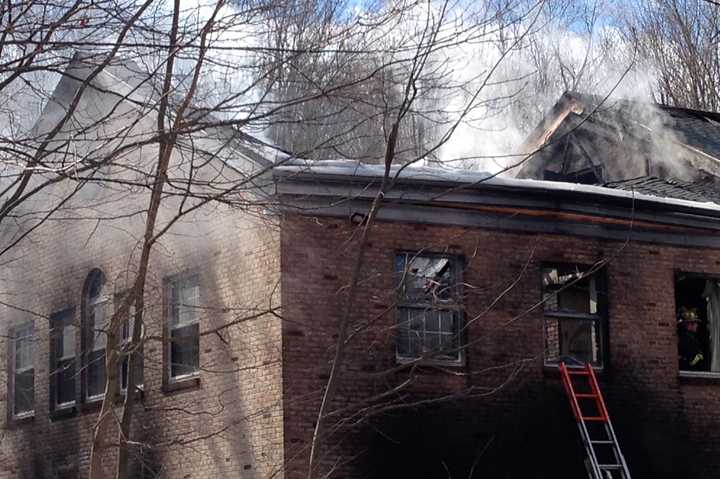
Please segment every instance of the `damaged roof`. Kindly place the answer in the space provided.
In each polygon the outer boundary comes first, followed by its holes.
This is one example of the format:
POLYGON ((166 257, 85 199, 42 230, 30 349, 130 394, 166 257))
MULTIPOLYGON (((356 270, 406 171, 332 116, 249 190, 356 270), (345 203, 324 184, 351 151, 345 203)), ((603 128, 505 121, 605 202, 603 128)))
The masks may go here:
POLYGON ((564 95, 575 99, 585 105, 585 110, 595 110, 595 116, 604 121, 620 123, 629 122, 634 122, 652 129, 654 123, 660 121, 662 127, 675 131, 684 143, 720 160, 720 113, 676 107, 655 103, 648 103, 632 100, 608 98, 574 92, 568 92, 564 95), (649 115, 644 111, 649 107, 654 108, 661 114, 656 118, 649 115))
POLYGON ((686 182, 675 179, 664 179, 651 176, 644 176, 636 178, 606 183, 605 186, 610 188, 619 189, 662 198, 673 198, 704 203, 709 201, 720 205, 720 188, 719 179, 714 177, 709 176, 705 179, 701 181, 691 182, 686 182))
POLYGON ((603 169, 597 176, 596 184, 648 176, 663 178, 679 178, 684 181, 696 181, 708 173, 720 178, 720 113, 668 106, 650 102, 602 97, 574 92, 565 92, 536 128, 530 133, 520 150, 533 156, 519 168, 517 176, 523 178, 572 180, 568 174, 590 168, 603 169))
POLYGON ((720 159, 720 115, 719 113, 671 107, 660 105, 660 109, 666 112, 670 119, 670 126, 679 132, 685 140, 687 144, 696 148, 716 158, 720 159))

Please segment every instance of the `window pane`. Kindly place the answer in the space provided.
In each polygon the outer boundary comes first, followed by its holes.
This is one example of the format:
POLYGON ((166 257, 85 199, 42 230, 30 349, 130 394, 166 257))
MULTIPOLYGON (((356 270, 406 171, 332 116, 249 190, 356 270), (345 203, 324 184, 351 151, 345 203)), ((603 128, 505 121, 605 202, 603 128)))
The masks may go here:
POLYGON ((58 357, 63 359, 70 358, 75 356, 75 329, 73 324, 67 324, 62 327, 59 333, 60 335, 58 357))
POLYGON ((74 311, 70 309, 51 315, 50 321, 51 332, 50 351, 50 389, 55 405, 71 402, 75 402, 75 329, 73 323, 74 311))
POLYGON ((120 386, 121 390, 127 390, 128 368, 129 362, 127 356, 124 361, 120 364, 120 386))
POLYGON ((584 273, 589 268, 578 266, 570 265, 544 268, 542 274, 544 307, 545 311, 552 311, 581 314, 598 314, 598 294, 596 284, 596 275, 582 277, 584 273))
POLYGON ((439 331, 446 333, 454 334, 460 330, 455 327, 455 322, 456 314, 452 311, 438 311, 438 316, 440 323, 440 327, 439 331))
POLYGON ((433 332, 426 332, 425 336, 424 347, 424 352, 428 354, 438 354, 441 350, 441 335, 433 332))
POLYGON ((405 308, 399 308, 398 313, 397 338, 397 353, 401 356, 406 357, 410 357, 410 344, 409 331, 408 314, 409 310, 405 308))
POLYGON ((443 334, 441 337, 441 343, 440 347, 443 352, 447 355, 455 357, 460 353, 454 350, 458 347, 457 334, 454 333, 450 334, 443 334))
POLYGON ((128 340, 132 337, 134 321, 135 317, 135 307, 133 303, 129 308, 127 317, 123 323, 122 337, 124 341, 128 340))
POLYGON ((33 367, 33 324, 31 324, 22 326, 15 331, 15 341, 14 345, 15 357, 15 367, 16 373, 33 367))
POLYGON ((29 369, 15 374, 14 389, 14 414, 18 415, 19 414, 30 412, 34 410, 34 369, 29 369))
POLYGON ((456 321, 458 315, 451 311, 439 311, 439 314, 441 326, 440 350, 453 357, 458 357, 459 352, 455 351, 459 344, 458 338, 460 330, 456 321))
POLYGON ((107 299, 90 305, 88 308, 88 319, 87 317, 89 333, 88 337, 90 341, 89 348, 91 350, 98 350, 106 348, 107 338, 107 332, 109 316, 107 309, 108 303, 107 299))
POLYGON ((409 341, 408 356, 413 358, 420 357, 423 353, 423 338, 424 338, 422 330, 410 330, 408 336, 409 341))
POLYGON ((57 404, 61 404, 65 403, 74 402, 75 398, 75 374, 74 359, 59 362, 56 372, 55 372, 57 380, 57 404))
POLYGON ((398 354, 404 357, 419 357, 422 353, 423 349, 424 323, 424 313, 422 309, 404 308, 400 308, 400 318, 401 322, 398 327, 399 328, 398 345, 398 354))
POLYGON ((456 287, 452 262, 449 258, 426 256, 414 256, 406 254, 399 256, 403 259, 397 264, 402 268, 397 272, 401 274, 404 288, 403 295, 405 300, 417 302, 448 301, 455 299, 455 293, 456 287))
POLYGON ((436 358, 456 360, 460 357, 457 348, 457 341, 458 331, 456 319, 458 315, 454 311, 414 308, 399 308, 399 323, 397 329, 397 351, 400 356, 411 358, 429 354, 436 358))
MULTIPOLYGON (((144 372, 143 367, 144 363, 142 354, 139 350, 134 353, 135 373, 135 385, 144 385, 144 372)), ((126 390, 128 382, 129 356, 125 356, 120 365, 120 374, 121 390, 126 390)))
POLYGON ((34 367, 33 356, 34 324, 30 322, 16 328, 14 335, 14 360, 15 366, 13 380, 14 378, 13 412, 15 415, 30 412, 34 410, 34 367))
POLYGON ((171 333, 171 349, 170 353, 171 369, 171 377, 176 377, 193 373, 199 369, 199 325, 197 323, 178 328, 174 328, 171 333))
MULTIPOLYGON (((135 317, 135 307, 133 303, 129 309, 127 317, 123 324, 122 335, 122 351, 125 353, 129 352, 129 348, 133 333, 135 317)), ((142 351, 134 350, 134 361, 136 366, 135 371, 135 385, 143 385, 143 358, 142 351)), ((124 355, 119 367, 120 386, 121 390, 127 390, 128 379, 129 355, 124 355)))
POLYGON ((441 331, 440 319, 440 315, 438 311, 423 311, 422 313, 425 319, 425 328, 426 332, 437 332, 441 331))
POLYGON ((105 370, 105 351, 101 349, 102 350, 93 351, 88 354, 87 375, 87 395, 88 397, 101 395, 104 394, 106 377, 105 370))
POLYGON ((199 309, 199 287, 196 277, 192 277, 185 280, 178 281, 173 289, 173 304, 174 302, 172 324, 174 326, 181 326, 197 322, 199 309))
POLYGON ((570 365, 589 363, 596 365, 601 365, 601 347, 599 322, 591 320, 561 319, 545 318, 545 352, 546 362, 553 363, 563 361, 570 365))

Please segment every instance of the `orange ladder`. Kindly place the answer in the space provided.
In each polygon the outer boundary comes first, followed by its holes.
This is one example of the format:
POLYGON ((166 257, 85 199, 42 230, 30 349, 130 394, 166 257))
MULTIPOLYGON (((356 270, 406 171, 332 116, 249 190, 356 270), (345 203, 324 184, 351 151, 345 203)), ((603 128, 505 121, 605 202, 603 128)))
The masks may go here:
POLYGON ((627 465, 623 456, 603 399, 592 365, 587 364, 582 368, 568 368, 565 363, 561 362, 560 369, 562 380, 587 454, 586 465, 590 479, 631 479, 627 465))

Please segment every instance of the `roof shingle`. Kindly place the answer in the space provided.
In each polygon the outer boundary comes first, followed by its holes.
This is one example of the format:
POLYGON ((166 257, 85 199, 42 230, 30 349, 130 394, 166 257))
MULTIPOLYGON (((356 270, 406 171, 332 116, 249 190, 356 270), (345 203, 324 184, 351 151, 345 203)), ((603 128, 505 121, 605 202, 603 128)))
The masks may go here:
POLYGON ((720 205, 720 179, 713 177, 708 177, 702 181, 692 182, 684 182, 673 179, 665 179, 649 176, 645 176, 626 180, 616 181, 605 184, 604 186, 611 188, 637 192, 663 198, 673 198, 701 202, 712 202, 720 205))

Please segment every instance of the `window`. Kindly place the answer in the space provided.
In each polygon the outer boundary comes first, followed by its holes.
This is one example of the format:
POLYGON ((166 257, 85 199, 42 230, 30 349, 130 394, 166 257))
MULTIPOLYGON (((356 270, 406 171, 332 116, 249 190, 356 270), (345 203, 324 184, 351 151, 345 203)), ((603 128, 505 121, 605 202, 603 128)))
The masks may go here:
POLYGON ((720 279, 696 274, 680 273, 676 275, 675 288, 676 316, 678 331, 678 352, 679 370, 687 372, 720 373, 720 279))
POLYGON ((172 381, 195 375, 199 369, 199 349, 200 289, 197 275, 189 275, 174 279, 169 282, 169 305, 168 309, 169 315, 169 376, 172 381))
POLYGON ((589 363, 597 367, 602 367, 604 363, 607 305, 607 294, 605 286, 605 269, 592 271, 590 266, 572 265, 548 265, 542 268, 542 278, 545 339, 545 364, 556 364, 562 361, 569 365, 578 365, 589 363))
POLYGON ((460 364, 463 359, 460 337, 463 314, 461 284, 461 258, 444 255, 416 255, 409 253, 403 253, 396 256, 396 272, 399 277, 399 301, 397 310, 396 343, 396 353, 399 360, 407 360, 423 358, 433 361, 460 364))
MULTIPOLYGON (((120 345, 120 350, 123 358, 119 367, 119 374, 120 388, 121 392, 127 391, 128 379, 129 355, 132 352, 134 360, 136 377, 135 382, 136 385, 143 385, 143 355, 140 349, 130 351, 130 345, 133 333, 134 320, 135 316, 135 308, 134 303, 130 305, 127 316, 124 320, 120 345)), ((119 306, 122 300, 124 300, 124 295, 121 295, 116 298, 116 304, 119 306)))
POLYGON ((55 410, 73 406, 75 402, 75 366, 76 334, 74 322, 74 309, 68 309, 50 315, 50 381, 51 407, 55 410))
POLYGON ((34 326, 33 322, 28 322, 14 328, 11 333, 12 343, 12 355, 11 370, 9 377, 11 383, 8 390, 12 392, 11 411, 12 417, 17 418, 32 416, 34 412, 34 326))
POLYGON ((91 401, 101 399, 104 394, 106 377, 105 352, 106 350, 108 321, 111 315, 109 304, 109 297, 105 293, 105 276, 100 270, 94 269, 87 277, 84 290, 83 305, 83 330, 84 334, 83 351, 83 367, 84 395, 86 400, 91 401))

